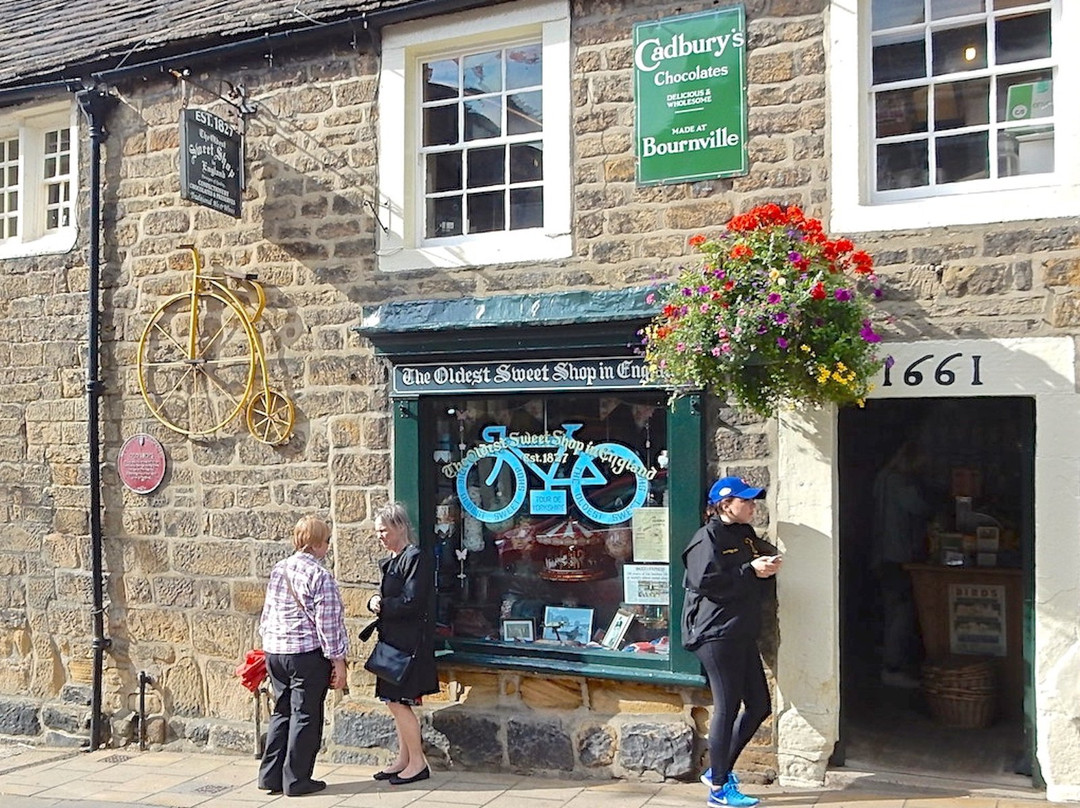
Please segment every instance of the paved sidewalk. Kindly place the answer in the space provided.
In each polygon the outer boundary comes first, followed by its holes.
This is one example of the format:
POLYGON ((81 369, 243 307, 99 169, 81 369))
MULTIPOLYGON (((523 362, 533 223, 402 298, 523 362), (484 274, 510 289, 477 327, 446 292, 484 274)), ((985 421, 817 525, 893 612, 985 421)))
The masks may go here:
MULTIPOLYGON (((94 808, 112 806, 190 808, 258 808, 262 806, 310 808, 403 808, 433 805, 437 808, 702 808, 706 791, 700 783, 645 783, 618 781, 595 782, 473 772, 434 772, 430 780, 405 786, 394 786, 370 779, 375 767, 319 763, 314 776, 328 781, 328 788, 319 794, 296 798, 269 795, 255 788, 257 760, 239 755, 163 751, 101 750, 93 753, 19 746, 5 748, 0 756, 0 805, 4 808, 94 808)), ((846 808, 1045 808, 1049 805, 1036 790, 1002 791, 930 779, 915 785, 894 785, 861 775, 841 775, 833 788, 799 789, 748 785, 745 792, 763 798, 762 808, 846 808)))

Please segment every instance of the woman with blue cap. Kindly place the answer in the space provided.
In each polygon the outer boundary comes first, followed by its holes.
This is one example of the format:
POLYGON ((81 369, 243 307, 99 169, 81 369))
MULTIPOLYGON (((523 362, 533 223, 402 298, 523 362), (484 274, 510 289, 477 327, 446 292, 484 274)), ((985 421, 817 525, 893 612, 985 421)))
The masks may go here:
POLYGON ((696 532, 683 552, 685 594, 682 621, 683 645, 698 657, 707 675, 714 703, 709 732, 710 767, 701 778, 710 788, 707 805, 744 807, 756 805, 759 800, 741 793, 733 768, 738 756, 771 711, 771 701, 758 646, 765 581, 775 575, 783 562, 776 549, 759 538, 751 525, 757 500, 765 496, 765 489, 751 486, 737 476, 719 478, 709 490, 705 525, 696 532))

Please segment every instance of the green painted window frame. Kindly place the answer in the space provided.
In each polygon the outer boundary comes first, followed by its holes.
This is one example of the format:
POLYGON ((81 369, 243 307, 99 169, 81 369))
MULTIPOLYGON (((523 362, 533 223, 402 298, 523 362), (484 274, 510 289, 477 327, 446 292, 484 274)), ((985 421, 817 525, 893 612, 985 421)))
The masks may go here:
MULTIPOLYGON (((629 356, 627 345, 652 312, 639 305, 646 290, 619 290, 607 292, 575 292, 535 295, 509 295, 496 298, 396 303, 365 310, 359 333, 372 341, 377 354, 393 363, 474 360, 495 355, 508 359, 596 356, 599 350, 610 356, 629 356)), ((669 466, 669 527, 670 655, 592 653, 575 649, 544 649, 543 654, 448 637, 440 658, 447 663, 544 674, 571 675, 672 685, 703 686, 707 683, 696 657, 681 645, 681 616, 684 592, 681 549, 701 524, 705 478, 704 425, 702 393, 691 393, 676 399, 667 411, 669 466)), ((421 448, 421 397, 391 398, 393 418, 393 496, 404 504, 415 524, 421 524, 421 448)))

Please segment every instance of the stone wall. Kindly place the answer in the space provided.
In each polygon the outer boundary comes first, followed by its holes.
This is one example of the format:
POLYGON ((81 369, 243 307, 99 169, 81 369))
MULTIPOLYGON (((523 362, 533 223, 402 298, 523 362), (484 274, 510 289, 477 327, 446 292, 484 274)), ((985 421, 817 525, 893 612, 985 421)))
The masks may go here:
MULTIPOLYGON (((251 699, 231 673, 246 649, 254 645, 267 571, 288 552, 290 530, 299 514, 314 511, 332 518, 337 532, 331 562, 344 591, 353 638, 378 575, 369 513, 389 496, 391 439, 385 368, 354 333, 361 307, 393 300, 642 285, 688 261, 690 235, 716 232, 732 214, 760 202, 796 203, 818 217, 828 214, 828 129, 824 70, 827 44, 822 0, 748 1, 751 172, 735 179, 643 188, 634 185, 631 29, 634 21, 713 7, 707 3, 573 2, 574 257, 562 262, 379 274, 375 256, 377 58, 343 35, 330 35, 318 53, 279 52, 175 81, 159 74, 120 86, 104 149, 103 360, 104 521, 110 649, 106 657, 105 700, 118 743, 131 738, 140 671, 150 676, 151 741, 182 740, 240 752, 252 748, 251 699), (276 449, 253 440, 239 419, 210 440, 185 440, 154 422, 139 395, 135 367, 138 338, 155 305, 187 283, 187 243, 195 244, 209 268, 256 270, 269 295, 261 326, 271 382, 297 405, 295 435, 276 449), (189 104, 230 118, 231 109, 212 94, 241 79, 259 111, 247 121, 248 189, 239 221, 179 199, 178 113, 189 104), (123 439, 146 430, 166 444, 170 470, 158 493, 139 497, 118 484, 114 461, 123 439)), ((0 275, 0 734, 73 741, 86 733, 91 641, 85 382, 87 272, 85 233, 71 254, 4 261, 0 275)), ((423 719, 431 746, 457 765, 518 769, 539 768, 602 775, 688 777, 699 763, 709 707, 705 691, 450 668, 423 719)), ((898 336, 1068 334, 1080 319, 1080 227, 1072 221, 861 235, 858 243, 876 255, 898 336)), ((775 430, 710 402, 709 473, 736 473, 768 485, 774 462, 775 430)), ((352 649, 351 697, 336 704, 330 744, 339 759, 384 761, 390 731, 360 664, 364 647, 352 649)), ((767 724, 743 760, 762 779, 775 770, 774 744, 767 724)), ((775 651, 775 630, 767 639, 767 660, 775 651)))

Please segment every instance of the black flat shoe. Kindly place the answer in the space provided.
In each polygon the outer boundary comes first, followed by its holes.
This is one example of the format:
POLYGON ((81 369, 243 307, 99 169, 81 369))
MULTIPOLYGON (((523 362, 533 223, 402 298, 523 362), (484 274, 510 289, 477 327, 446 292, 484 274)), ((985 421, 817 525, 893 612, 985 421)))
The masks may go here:
POLYGON ((378 771, 372 775, 373 779, 378 781, 382 781, 389 780, 393 777, 397 775, 399 772, 378 771))
POLYGON ((306 795, 316 793, 324 790, 327 786, 326 781, 311 780, 307 782, 299 784, 286 792, 286 796, 293 797, 306 795))
POLYGON ((397 774, 393 774, 388 778, 388 782, 393 785, 399 785, 412 783, 428 779, 430 776, 430 768, 426 767, 415 775, 405 778, 401 777, 397 774))

